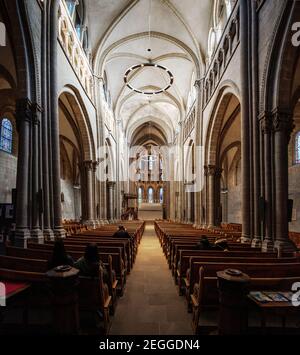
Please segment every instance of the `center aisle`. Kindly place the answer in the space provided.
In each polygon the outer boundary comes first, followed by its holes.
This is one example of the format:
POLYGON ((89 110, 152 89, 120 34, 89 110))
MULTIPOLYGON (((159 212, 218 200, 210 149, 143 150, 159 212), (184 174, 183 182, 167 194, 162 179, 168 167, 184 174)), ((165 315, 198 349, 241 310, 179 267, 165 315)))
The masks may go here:
POLYGON ((178 296, 178 291, 175 285, 158 239, 154 230, 154 224, 148 221, 139 249, 136 262, 131 273, 128 277, 124 296, 120 299, 117 306, 116 315, 112 320, 111 335, 192 335, 191 320, 191 316, 187 311, 186 303, 184 298, 178 296))

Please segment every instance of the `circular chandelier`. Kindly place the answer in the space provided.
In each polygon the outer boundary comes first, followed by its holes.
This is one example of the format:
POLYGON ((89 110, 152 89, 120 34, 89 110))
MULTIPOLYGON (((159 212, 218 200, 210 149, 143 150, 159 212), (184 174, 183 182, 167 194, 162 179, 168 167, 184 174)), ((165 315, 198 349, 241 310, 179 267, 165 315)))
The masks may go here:
POLYGON ((170 70, 163 66, 158 64, 150 63, 143 63, 145 64, 141 64, 135 65, 129 68, 126 72, 124 77, 124 81, 127 87, 133 91, 140 94, 149 95, 157 95, 162 93, 165 92, 170 89, 174 82, 174 77, 170 70), (130 81, 129 76, 132 73, 140 69, 146 68, 150 67, 158 69, 163 71, 167 73, 169 77, 169 82, 165 87, 158 90, 150 91, 143 91, 136 88, 128 82, 130 81))

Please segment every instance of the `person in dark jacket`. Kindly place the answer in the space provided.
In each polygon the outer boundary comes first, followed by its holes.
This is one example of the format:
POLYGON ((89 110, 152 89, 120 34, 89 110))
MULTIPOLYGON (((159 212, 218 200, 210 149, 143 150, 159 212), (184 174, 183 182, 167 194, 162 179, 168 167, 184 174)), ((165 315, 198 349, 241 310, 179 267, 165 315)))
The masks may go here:
POLYGON ((107 270, 105 266, 100 259, 98 248, 97 244, 88 244, 85 250, 85 252, 84 256, 79 259, 75 262, 74 267, 78 269, 80 271, 80 275, 90 277, 95 277, 99 274, 99 270, 102 269, 104 282, 107 283, 109 278, 109 276, 107 270))
POLYGON ((72 256, 68 255, 65 249, 64 243, 62 239, 57 239, 54 244, 52 256, 48 263, 48 269, 52 269, 56 267, 66 265, 73 266, 74 262, 72 256))
POLYGON ((114 238, 125 239, 131 239, 131 237, 127 230, 126 230, 124 226, 120 225, 118 230, 113 236, 114 238))
POLYGON ((208 240, 207 236, 203 236, 199 242, 197 244, 197 248, 200 250, 210 250, 212 249, 212 245, 211 245, 209 240, 208 240))

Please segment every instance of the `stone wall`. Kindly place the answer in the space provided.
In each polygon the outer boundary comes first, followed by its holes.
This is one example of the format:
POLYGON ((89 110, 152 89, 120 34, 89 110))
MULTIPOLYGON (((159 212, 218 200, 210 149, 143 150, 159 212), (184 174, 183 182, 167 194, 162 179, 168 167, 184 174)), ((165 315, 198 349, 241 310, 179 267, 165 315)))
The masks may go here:
POLYGON ((81 214, 81 194, 79 189, 74 189, 74 187, 71 181, 61 179, 61 191, 63 195, 62 208, 62 217, 63 219, 72 220, 80 220, 81 214))
POLYGON ((17 158, 10 154, 0 151, 0 203, 12 203, 12 189, 16 188, 17 165, 17 158))
POLYGON ((241 161, 237 164, 237 169, 232 169, 229 175, 228 180, 228 216, 227 223, 242 223, 242 198, 241 200, 242 192, 241 169, 241 161))
POLYGON ((291 231, 300 232, 300 183, 299 185, 300 179, 300 165, 295 165, 289 168, 289 199, 291 199, 294 201, 293 206, 293 220, 289 225, 289 230, 291 231))

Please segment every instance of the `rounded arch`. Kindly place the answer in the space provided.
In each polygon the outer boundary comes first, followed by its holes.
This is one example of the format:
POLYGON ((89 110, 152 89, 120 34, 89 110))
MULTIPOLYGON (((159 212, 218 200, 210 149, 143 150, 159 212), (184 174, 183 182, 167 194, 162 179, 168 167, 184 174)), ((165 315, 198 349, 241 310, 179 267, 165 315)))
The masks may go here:
POLYGON ((17 98, 27 98, 33 102, 39 100, 39 94, 37 88, 37 84, 39 76, 36 66, 36 56, 35 58, 28 22, 28 17, 26 13, 26 4, 23 2, 17 2, 9 1, 5 3, 1 1, 0 6, 0 10, 3 16, 2 16, 6 29, 6 33, 9 39, 11 47, 13 48, 15 65, 17 77, 17 83, 15 83, 17 98))
POLYGON ((88 114, 84 104, 77 89, 70 85, 66 85, 59 94, 59 99, 64 95, 66 96, 71 106, 79 128, 82 144, 84 156, 83 155, 84 160, 93 160, 94 162, 96 156, 94 138, 93 140, 92 128, 90 123, 88 119, 88 114))
POLYGON ((293 22, 297 22, 300 16, 300 4, 296 1, 283 2, 281 14, 275 27, 277 30, 273 35, 273 39, 268 49, 268 53, 262 79, 262 88, 263 86, 260 102, 260 112, 267 111, 271 112, 274 108, 279 108, 283 110, 290 110, 293 105, 293 97, 294 99, 293 87, 295 68, 300 56, 300 47, 293 46, 291 39, 291 30, 293 22))
POLYGON ((217 161, 217 156, 218 150, 217 148, 222 126, 223 118, 230 101, 234 96, 240 103, 240 99, 239 91, 236 85, 232 82, 226 81, 221 87, 218 92, 209 122, 206 134, 205 147, 205 161, 206 165, 216 165, 217 161))

